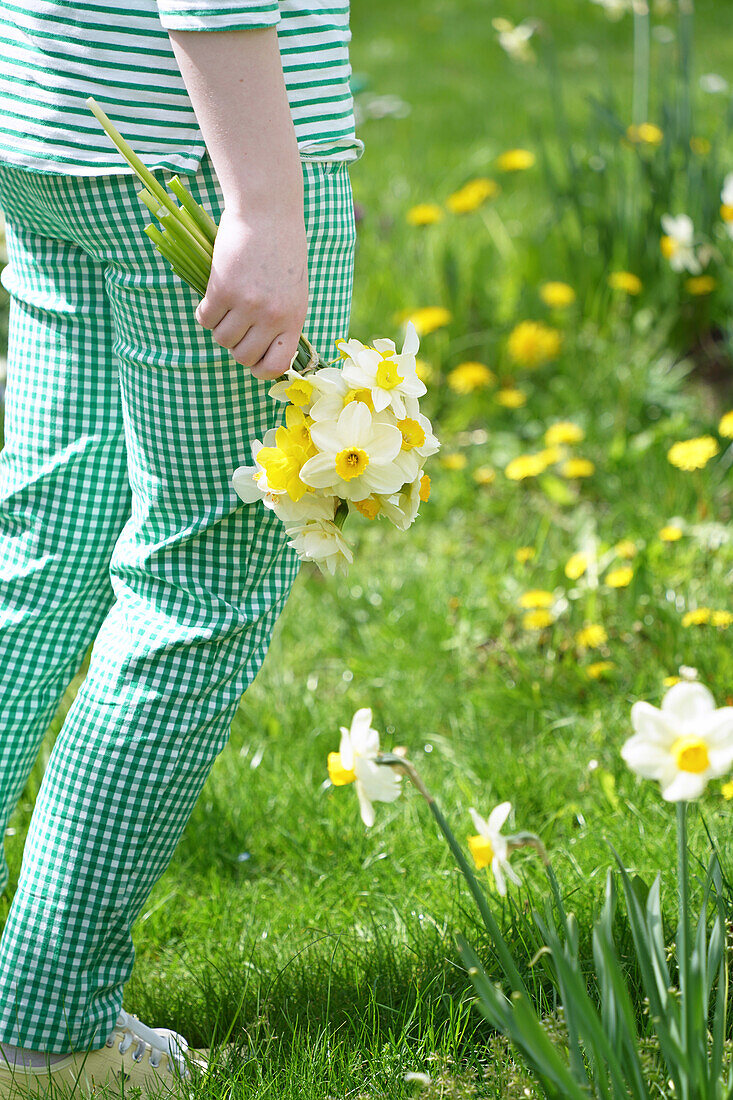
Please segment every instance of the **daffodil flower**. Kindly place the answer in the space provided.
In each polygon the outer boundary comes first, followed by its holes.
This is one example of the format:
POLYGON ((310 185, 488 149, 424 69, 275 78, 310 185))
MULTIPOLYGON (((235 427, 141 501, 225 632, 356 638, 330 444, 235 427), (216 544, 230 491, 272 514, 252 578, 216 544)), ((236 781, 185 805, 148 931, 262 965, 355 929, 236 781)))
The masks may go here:
POLYGON ((294 527, 286 526, 286 532, 291 538, 289 545, 296 551, 302 560, 313 561, 319 568, 322 573, 328 572, 332 575, 339 573, 346 574, 348 565, 353 562, 353 554, 340 529, 332 519, 316 518, 294 527))
POLYGON ((305 462, 298 475, 305 484, 317 489, 325 489, 345 500, 361 501, 373 493, 390 494, 399 491, 406 480, 404 462, 397 461, 402 445, 402 434, 397 427, 374 419, 365 405, 354 401, 343 409, 337 421, 321 421, 313 423, 310 431, 311 437, 319 452, 305 462))
POLYGON ((694 226, 690 217, 684 213, 675 217, 667 214, 662 216, 661 222, 665 235, 662 239, 662 252, 669 262, 672 270, 679 272, 686 270, 695 275, 702 273, 702 265, 694 246, 694 226))
POLYGON ((415 355, 419 349, 419 341, 415 325, 408 321, 402 351, 397 353, 394 341, 387 339, 376 339, 372 347, 366 347, 355 340, 345 341, 339 345, 340 353, 346 358, 342 370, 345 381, 355 390, 366 389, 370 391, 375 413, 391 408, 397 418, 402 419, 407 415, 404 398, 418 398, 427 392, 425 384, 419 379, 416 369, 415 355))
POLYGON ((516 884, 521 886, 521 881, 509 864, 509 847, 507 838, 501 835, 500 831, 512 809, 511 803, 507 801, 497 806, 485 820, 472 807, 469 811, 478 835, 468 837, 468 844, 478 870, 490 866, 495 879, 498 892, 503 896, 507 895, 506 876, 516 884))
POLYGON ((367 827, 373 825, 375 818, 372 803, 376 801, 390 802, 399 797, 401 776, 391 768, 378 765, 376 759, 379 753, 379 734, 372 726, 372 708, 360 708, 354 714, 350 728, 340 727, 341 739, 338 753, 330 753, 328 757, 329 775, 333 784, 339 786, 355 782, 362 820, 367 827))
POLYGON ((683 680, 670 688, 662 699, 661 709, 644 702, 636 702, 631 709, 631 720, 636 733, 622 746, 622 757, 632 771, 644 778, 656 780, 661 784, 663 799, 673 802, 697 799, 703 792, 709 779, 727 774, 733 764, 733 707, 716 708, 712 693, 703 684, 683 680))

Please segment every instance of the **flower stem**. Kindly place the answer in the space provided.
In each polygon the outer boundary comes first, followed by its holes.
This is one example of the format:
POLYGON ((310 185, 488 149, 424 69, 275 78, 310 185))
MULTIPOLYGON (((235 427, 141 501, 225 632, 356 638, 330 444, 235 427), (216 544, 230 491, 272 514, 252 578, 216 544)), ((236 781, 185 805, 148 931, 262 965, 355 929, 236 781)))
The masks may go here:
POLYGON ((689 958, 690 942, 689 887, 689 869, 687 845, 687 802, 677 802, 677 854, 678 876, 678 899, 679 905, 676 950, 679 978, 681 1006, 681 1035, 683 1049, 688 1057, 692 1054, 691 1047, 692 1032, 690 1016, 692 1010, 690 984, 690 962, 689 958))

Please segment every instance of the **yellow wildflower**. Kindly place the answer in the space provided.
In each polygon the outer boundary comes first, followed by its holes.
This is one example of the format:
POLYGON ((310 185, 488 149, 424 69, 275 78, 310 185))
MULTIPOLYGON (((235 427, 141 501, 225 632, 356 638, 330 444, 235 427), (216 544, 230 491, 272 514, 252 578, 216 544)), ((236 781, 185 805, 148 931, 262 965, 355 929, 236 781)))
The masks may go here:
POLYGON ((537 476, 546 470, 548 464, 543 454, 526 454, 518 457, 510 461, 505 468, 504 472, 507 478, 511 480, 522 480, 529 477, 537 476))
POLYGON ((522 564, 532 560, 536 554, 535 548, 530 546, 519 547, 515 552, 515 557, 516 561, 522 564))
POLYGON ((534 166, 536 159, 535 155, 531 151, 523 149, 513 149, 505 152, 497 157, 496 163, 499 170, 506 172, 510 172, 526 170, 534 166))
POLYGON ((451 313, 443 307, 432 306, 418 309, 404 315, 404 320, 411 320, 419 336, 426 335, 448 324, 452 317, 451 313))
POLYGON ((659 532, 659 536, 662 541, 669 542, 673 542, 678 540, 683 537, 683 532, 681 528, 675 525, 665 525, 659 532))
POLYGON ((611 671, 616 667, 613 661, 603 660, 589 664, 586 669, 588 676, 594 679, 599 679, 606 673, 611 671))
POLYGON ((562 341, 562 336, 558 331, 539 322, 529 321, 523 321, 516 326, 510 335, 508 341, 508 351, 511 358, 514 362, 527 368, 534 368, 556 357, 559 353, 562 341))
POLYGON ((522 595, 518 601, 520 607, 527 609, 549 608, 554 601, 554 597, 553 593, 545 590, 529 590, 522 595))
POLYGON ((423 474, 421 478, 419 492, 419 497, 422 502, 425 502, 429 500, 431 489, 431 479, 427 474, 423 474))
POLYGON ((588 564, 588 555, 582 552, 577 552, 571 556, 566 563, 564 572, 567 577, 574 580, 582 576, 586 571, 588 564))
POLYGON ((610 571, 605 578, 605 582, 608 586, 616 588, 625 587, 629 585, 633 577, 633 571, 631 567, 625 566, 610 571))
POLYGON ((688 440, 676 442, 669 450, 667 454, 668 459, 671 464, 683 470, 688 471, 703 468, 719 450, 718 442, 711 436, 707 435, 688 440))
POLYGON ((682 619, 682 626, 685 627, 697 625, 704 625, 709 622, 712 614, 711 609, 705 607, 701 607, 687 612, 682 619))
POLYGON ((579 631, 576 635, 576 642, 579 646, 587 648, 596 648, 604 644, 608 639, 607 633, 603 626, 599 624, 589 624, 579 631))
POLYGON ((639 277, 632 273, 624 271, 611 272, 608 278, 609 286, 613 289, 622 291, 630 295, 636 296, 642 291, 642 283, 639 277))
POLYGON ((539 609, 527 612, 523 617, 522 623, 525 629, 543 629, 551 625, 554 621, 553 617, 549 611, 539 609))
POLYGON ((637 126, 633 124, 627 128, 626 135, 629 141, 636 143, 646 144, 656 146, 660 145, 663 140, 663 131, 656 125, 649 123, 642 123, 637 126))
POLYGON ((460 364, 450 371, 447 377, 448 385, 456 392, 460 394, 468 394, 477 389, 486 387, 494 383, 496 379, 494 374, 484 363, 469 361, 460 364))
POLYGON ((526 404, 527 398, 525 393, 517 388, 509 387, 505 387, 498 391, 495 398, 498 404, 506 408, 515 409, 522 407, 526 404))
POLYGON ((721 790, 721 794, 723 795, 724 799, 729 800, 733 799, 733 781, 728 781, 722 785, 721 790))
POLYGON ((444 468, 454 471, 461 470, 465 468, 467 464, 467 459, 464 453, 457 452, 443 454, 439 459, 444 468))
POLYGON ((420 359, 416 359, 415 362, 416 373, 419 379, 424 382, 428 382, 433 377, 434 371, 433 367, 426 362, 420 359))
POLYGON ((445 203, 451 211, 458 214, 473 212, 489 199, 495 197, 499 190, 498 184, 492 179, 485 177, 480 177, 467 183, 457 191, 448 196, 445 203))
POLYGON ((474 480, 479 484, 484 485, 490 485, 496 480, 496 472, 491 466, 482 466, 473 471, 474 480))
POLYGON ((409 209, 406 216, 408 223, 414 226, 424 226, 434 224, 441 220, 444 217, 442 208, 438 205, 433 203, 422 203, 414 206, 409 209))
POLYGON ((564 448, 555 446, 544 449, 538 453, 538 457, 543 458, 547 466, 558 463, 562 460, 566 453, 564 448))
POLYGON ((572 444, 580 442, 584 439, 584 430, 578 425, 569 421, 560 421, 553 424, 545 431, 544 438, 545 443, 549 446, 554 446, 560 444, 572 444))
POLYGON ((692 136, 689 143, 692 151, 696 154, 702 156, 708 155, 712 148, 711 143, 707 138, 696 136, 692 136))
POLYGON ((630 539, 626 539, 621 541, 614 547, 614 551, 617 556, 623 559, 631 559, 637 554, 637 548, 634 542, 630 539))
POLYGON ((709 275, 701 275, 686 279, 685 284, 685 288, 692 296, 703 296, 711 293, 717 286, 717 282, 715 278, 709 275))
POLYGON ((722 416, 719 424, 718 429, 720 435, 725 438, 733 438, 733 409, 722 416))
POLYGON ((733 613, 722 610, 712 611, 711 620, 711 625, 723 627, 727 627, 733 624, 733 613))
POLYGON ((673 686, 681 681, 681 677, 677 675, 671 675, 663 678, 663 686, 668 687, 673 686))
POLYGON ((576 294, 573 288, 568 284, 563 282, 555 281, 542 284, 539 291, 542 301, 549 306, 553 308, 563 308, 572 304, 576 298, 576 294))
POLYGON ((561 466, 560 471, 563 476, 571 479, 577 478, 590 477, 595 471, 595 466, 590 460, 582 458, 570 458, 561 466))

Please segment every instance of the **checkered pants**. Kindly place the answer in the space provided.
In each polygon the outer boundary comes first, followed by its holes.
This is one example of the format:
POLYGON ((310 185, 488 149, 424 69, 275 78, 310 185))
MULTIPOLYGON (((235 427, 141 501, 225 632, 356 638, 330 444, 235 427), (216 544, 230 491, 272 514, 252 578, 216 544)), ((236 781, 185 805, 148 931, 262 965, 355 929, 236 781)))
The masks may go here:
MULTIPOLYGON (((152 888, 167 866, 215 758, 225 748, 236 707, 264 660, 274 626, 298 571, 298 560, 272 510, 240 502, 229 481, 235 467, 251 462, 251 441, 283 421, 283 406, 267 396, 269 386, 233 360, 193 318, 198 297, 169 270, 142 230, 151 218, 135 195, 140 186, 133 176, 78 177, 34 173, 0 163, 0 205, 5 213, 9 262, 1 278, 11 297, 4 450, 0 454, 0 838, 22 792, 58 703, 93 641, 90 668, 56 740, 31 820, 17 889, 0 944, 0 1041, 53 1052, 98 1048, 113 1031, 135 956, 130 931, 152 888)), ((346 163, 302 161, 311 294, 305 334, 326 358, 335 357, 334 340, 348 334, 355 237, 351 184, 346 163)), ((207 156, 186 185, 218 221, 224 202, 207 156)), ((8 868, 0 847, 0 889, 7 887, 8 868)))

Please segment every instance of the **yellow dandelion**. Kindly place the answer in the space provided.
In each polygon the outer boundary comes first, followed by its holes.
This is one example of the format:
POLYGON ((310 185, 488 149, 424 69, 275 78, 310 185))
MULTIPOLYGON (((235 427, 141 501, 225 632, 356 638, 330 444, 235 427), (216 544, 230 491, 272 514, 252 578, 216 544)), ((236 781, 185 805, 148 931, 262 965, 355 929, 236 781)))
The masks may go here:
POLYGON ((589 677, 595 679, 599 679, 607 673, 611 671, 616 667, 613 661, 604 660, 602 661, 594 662, 587 666, 586 671, 589 677))
POLYGON ((535 165, 536 161, 535 154, 528 150, 524 149, 513 149, 505 152, 497 157, 496 164, 500 171, 507 172, 523 171, 529 169, 535 165))
POLYGON ((631 539, 625 539, 616 544, 614 551, 617 556, 623 559, 631 559, 637 554, 637 546, 631 539))
POLYGON ((411 207, 407 212, 406 219, 409 224, 415 226, 426 226, 439 222, 444 216, 442 208, 438 205, 433 203, 422 203, 411 207))
POLYGON ((566 576, 570 579, 574 580, 579 578, 586 572, 588 564, 588 557, 586 553, 581 552, 577 552, 570 557, 566 563, 564 571, 566 576))
POLYGON ((552 592, 545 590, 529 590, 519 597, 518 604, 524 609, 537 609, 541 608, 546 609, 550 607, 554 601, 554 596, 552 592))
POLYGON ((712 612, 710 608, 702 607, 686 612, 682 619, 682 626, 685 627, 699 625, 704 625, 710 622, 712 612))
POLYGON ((626 271, 617 271, 611 273, 608 277, 608 284, 612 289, 621 291, 633 296, 640 294, 643 287, 641 280, 637 275, 626 271))
POLYGON ((683 536, 683 532, 681 528, 675 525, 665 525, 659 532, 659 536, 662 541, 669 542, 677 541, 683 536))
POLYGON ((728 222, 733 221, 733 204, 727 204, 723 203, 720 208, 720 216, 724 222, 728 222))
POLYGON ((548 463, 542 454, 526 454, 518 457, 509 462, 504 471, 506 477, 512 480, 521 480, 531 477, 537 476, 546 470, 548 463))
POLYGON ((539 291, 542 301, 552 308, 564 308, 573 304, 576 299, 576 294, 573 288, 567 283, 556 281, 553 281, 542 284, 539 291))
POLYGON ((565 456, 565 449, 557 446, 544 448, 541 452, 538 452, 538 456, 543 458, 547 466, 559 463, 565 456))
POLYGON ((495 482, 496 476, 496 472, 491 466, 482 466, 473 471, 473 476, 475 481, 481 485, 489 485, 495 482))
POLYGON ((604 627, 599 624, 588 624, 576 634, 576 642, 579 646, 587 648, 597 648, 605 643, 608 639, 607 633, 604 627))
POLYGON ((484 388, 496 382, 494 373, 482 363, 469 361, 460 364, 450 371, 447 377, 448 384, 456 393, 467 395, 477 389, 484 388))
POLYGON ((626 135, 630 142, 658 146, 663 142, 663 131, 656 125, 649 123, 642 123, 638 125, 632 125, 627 128, 626 135))
POLYGON ((561 466, 560 471, 563 476, 570 479, 582 478, 591 476, 595 471, 595 466, 590 460, 582 458, 570 458, 561 466))
POLYGON ((481 177, 470 181, 457 191, 448 196, 446 200, 446 206, 454 213, 460 214, 473 212, 481 206, 487 200, 496 196, 500 189, 496 181, 487 177, 481 177))
POLYGON ((420 481, 419 496, 421 502, 426 502, 429 500, 431 492, 431 480, 428 474, 423 474, 420 481))
POLYGON ((406 320, 411 320, 419 336, 426 335, 448 324, 452 318, 450 311, 443 307, 432 306, 421 308, 403 315, 406 320))
POLYGON ((631 567, 625 566, 610 571, 605 578, 605 583, 609 586, 615 588, 625 587, 629 585, 633 577, 633 571, 631 567))
POLYGON ((671 687, 676 684, 681 682, 681 677, 677 675, 671 675, 663 678, 663 686, 667 687, 671 687))
POLYGON ((733 613, 723 610, 712 611, 710 622, 711 620, 711 625, 726 628, 732 624, 733 624, 733 613))
POLYGON ((514 555, 517 562, 523 564, 533 559, 536 554, 535 548, 530 546, 524 546, 517 549, 514 555))
POLYGON ((550 612, 545 610, 534 610, 526 613, 523 617, 522 623, 525 629, 543 629, 551 625, 555 621, 550 612))
POLYGON ((458 471, 464 469, 467 464, 467 459, 464 453, 458 452, 452 452, 440 456, 440 461, 444 468, 453 471, 458 471))
POLYGON ((723 415, 718 426, 718 430, 720 435, 725 438, 733 438, 733 410, 723 415))
POLYGON ((507 346, 510 358, 519 365, 531 369, 555 358, 560 351, 562 340, 560 332, 539 322, 531 321, 523 321, 516 326, 509 337, 507 346))
POLYGON ((733 781, 728 781, 721 786, 721 793, 725 800, 729 800, 733 799, 733 781))
POLYGON ((696 155, 705 156, 709 154, 712 147, 711 143, 707 138, 696 136, 692 136, 689 143, 691 149, 696 155))
POLYGON ((522 391, 516 388, 510 387, 505 387, 496 392, 495 398, 497 403, 506 408, 511 409, 516 409, 522 407, 526 404, 527 400, 526 394, 522 391))
POLYGON ((668 460, 674 466, 686 471, 692 471, 704 467, 719 450, 719 443, 711 436, 707 435, 683 441, 676 442, 667 453, 668 460))
POLYGON ((416 373, 419 379, 424 382, 428 382, 433 378, 434 372, 434 368, 428 363, 420 359, 416 359, 415 362, 416 373))
POLYGON ((580 442, 584 439, 584 430, 578 425, 569 421, 560 421, 550 425, 544 434, 544 441, 549 446, 553 446, 561 444, 574 444, 580 442))
POLYGON ((709 275, 699 275, 701 276, 691 277, 686 280, 684 285, 687 292, 694 296, 703 296, 712 293, 717 286, 717 282, 715 278, 709 275))

